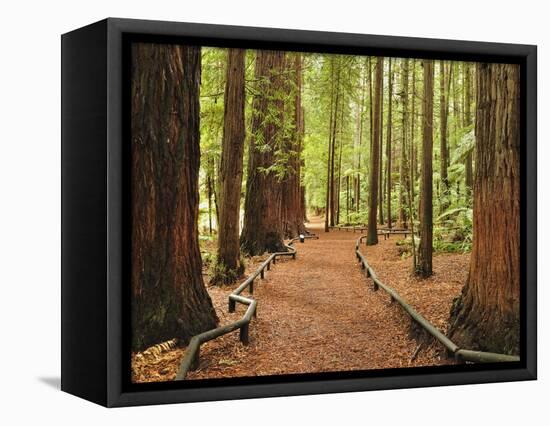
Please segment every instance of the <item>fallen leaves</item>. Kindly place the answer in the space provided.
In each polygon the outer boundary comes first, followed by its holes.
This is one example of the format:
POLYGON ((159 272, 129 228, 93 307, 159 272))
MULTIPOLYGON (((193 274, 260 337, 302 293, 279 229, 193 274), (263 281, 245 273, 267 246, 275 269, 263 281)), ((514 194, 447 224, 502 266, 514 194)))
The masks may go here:
MULTIPOLYGON (((320 235, 321 240, 311 240, 299 245, 296 260, 280 259, 266 274, 266 279, 256 281, 254 297, 258 300, 258 317, 250 324, 250 345, 244 346, 239 342, 237 331, 201 345, 199 369, 188 374, 187 379, 200 379, 378 369, 447 364, 454 362, 442 355, 437 344, 422 347, 412 360, 419 343, 409 334, 410 320, 397 304, 390 304, 388 296, 382 291, 374 292, 370 280, 364 277, 354 258, 355 241, 360 234, 341 231, 323 232, 320 222, 312 224, 312 230, 320 235)), ((434 276, 424 281, 411 275, 410 259, 401 259, 396 245, 397 235, 366 249, 367 258, 381 280, 394 288, 423 315, 445 333, 451 300, 459 294, 466 276, 469 257, 465 255, 442 255, 434 257, 434 276)), ((132 360, 132 376, 134 381, 165 381, 174 379, 185 350, 180 347, 161 352, 154 360, 134 354, 132 360)), ((234 321, 242 316, 244 307, 238 305, 235 313, 227 313, 227 297, 234 287, 209 287, 209 291, 222 324, 234 321)), ((249 262, 246 269, 253 270, 264 259, 260 257, 249 262)))

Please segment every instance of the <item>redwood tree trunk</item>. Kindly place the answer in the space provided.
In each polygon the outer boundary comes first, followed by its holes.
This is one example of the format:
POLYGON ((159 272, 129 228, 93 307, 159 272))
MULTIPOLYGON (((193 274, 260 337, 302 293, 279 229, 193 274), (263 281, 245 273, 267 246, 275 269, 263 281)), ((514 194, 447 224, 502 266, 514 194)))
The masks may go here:
POLYGON ((331 193, 332 188, 331 181, 331 158, 333 138, 333 131, 332 131, 334 123, 334 94, 335 90, 334 67, 334 57, 331 57, 331 83, 330 106, 329 132, 329 136, 327 158, 327 170, 326 183, 325 206, 325 232, 329 232, 330 219, 331 193))
POLYGON ((432 163, 433 145, 433 108, 434 70, 433 61, 429 60, 423 60, 424 76, 424 90, 422 116, 423 122, 422 157, 421 184, 421 191, 419 215, 420 223, 420 240, 418 252, 418 261, 416 271, 417 274, 423 277, 427 277, 432 274, 433 228, 433 208, 432 204, 433 196, 433 167, 432 163))
POLYGON ((331 227, 335 226, 336 212, 336 187, 334 175, 335 165, 336 139, 338 119, 340 88, 340 81, 341 65, 339 60, 337 63, 335 94, 333 123, 332 132, 332 140, 330 156, 330 225, 331 227))
MULTIPOLYGON (((440 83, 440 172, 442 187, 442 195, 445 197, 448 195, 449 185, 447 166, 448 162, 447 125, 448 118, 449 99, 448 95, 449 90, 452 67, 449 67, 448 77, 445 72, 445 64, 442 59, 440 62, 440 73, 439 77, 440 83)), ((448 203, 444 197, 441 204, 441 209, 446 210, 448 203)))
POLYGON ((159 44, 134 44, 132 48, 131 165, 132 181, 132 246, 131 251, 132 273, 131 279, 132 295, 132 349, 137 350, 176 337, 187 340, 194 335, 215 327, 218 321, 210 298, 204 287, 197 226, 199 198, 198 179, 200 155, 199 148, 199 94, 201 67, 200 48, 159 44))
POLYGON ((243 153, 245 137, 245 49, 228 49, 226 78, 224 100, 224 122, 221 161, 219 178, 220 182, 220 205, 218 235, 217 268, 211 282, 228 284, 235 282, 245 269, 240 260, 239 229, 239 220, 243 166, 243 153))
POLYGON ((402 64, 402 80, 401 87, 402 109, 402 129, 401 150, 399 170, 400 172, 399 205, 399 222, 398 226, 402 228, 407 228, 407 216, 405 207, 407 203, 406 199, 407 175, 408 171, 407 160, 407 146, 408 124, 408 85, 408 74, 409 64, 408 59, 404 58, 402 64))
POLYGON ((502 64, 477 64, 476 158, 474 189, 474 233, 469 275, 461 295, 455 302, 451 311, 449 335, 459 346, 472 349, 512 354, 519 354, 520 326, 520 173, 519 92, 520 71, 518 65, 502 64))
POLYGON ((367 245, 373 245, 378 243, 377 228, 377 206, 379 181, 380 149, 381 129, 382 125, 381 120, 381 97, 383 70, 383 58, 377 58, 375 74, 374 106, 373 119, 373 136, 371 146, 370 170, 369 183, 369 209, 368 222, 367 245))
POLYGON ((286 251, 283 241, 283 228, 281 218, 282 193, 281 182, 273 167, 276 157, 276 151, 282 146, 282 129, 284 106, 284 100, 282 95, 285 54, 280 51, 267 51, 259 50, 256 57, 255 78, 258 83, 253 100, 252 110, 251 137, 249 152, 244 221, 241 237, 241 247, 244 252, 250 255, 257 255, 267 252, 286 251))
POLYGON ((390 57, 389 62, 389 70, 388 105, 387 131, 386 154, 387 161, 386 166, 386 188, 387 216, 388 228, 392 228, 391 194, 392 184, 392 109, 393 87, 393 82, 392 61, 390 57))
POLYGON ((285 120, 289 120, 292 124, 289 126, 289 138, 285 141, 288 157, 287 171, 284 183, 283 200, 283 230, 285 238, 293 238, 305 232, 305 228, 303 219, 304 215, 302 208, 301 169, 301 156, 303 140, 303 123, 301 99, 302 75, 301 54, 294 54, 294 56, 288 65, 288 76, 294 81, 287 83, 290 101, 288 107, 285 107, 285 120))
POLYGON ((384 152, 383 148, 384 146, 383 140, 384 124, 384 64, 384 58, 382 58, 382 79, 380 95, 381 98, 380 103, 380 119, 379 142, 379 177, 378 184, 379 182, 378 195, 379 225, 384 225, 384 188, 383 181, 384 175, 383 170, 384 160, 383 162, 384 152))

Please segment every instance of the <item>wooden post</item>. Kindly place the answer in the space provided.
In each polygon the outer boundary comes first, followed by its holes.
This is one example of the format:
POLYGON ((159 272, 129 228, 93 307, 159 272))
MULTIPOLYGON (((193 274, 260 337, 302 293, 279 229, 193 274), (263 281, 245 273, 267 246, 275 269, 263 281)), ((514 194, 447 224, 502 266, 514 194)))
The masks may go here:
POLYGON ((244 345, 248 345, 249 341, 249 323, 245 324, 240 328, 240 340, 244 345))
POLYGON ((264 279, 264 269, 262 268, 260 272, 261 279, 264 279))
POLYGON ((228 304, 228 310, 230 313, 235 312, 235 301, 233 299, 229 299, 228 304))
POLYGON ((254 281, 252 280, 249 286, 249 292, 252 296, 253 293, 254 287, 254 281))

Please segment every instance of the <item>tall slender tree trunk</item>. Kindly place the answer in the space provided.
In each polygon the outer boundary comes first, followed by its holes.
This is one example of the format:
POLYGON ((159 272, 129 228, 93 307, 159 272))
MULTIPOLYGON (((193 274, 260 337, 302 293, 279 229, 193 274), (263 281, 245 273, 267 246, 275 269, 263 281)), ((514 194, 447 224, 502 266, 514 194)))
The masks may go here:
POLYGON ((331 158, 333 138, 334 114, 334 95, 335 91, 334 64, 334 57, 331 57, 330 61, 331 65, 331 83, 330 106, 329 135, 329 139, 327 157, 327 165, 326 188, 325 217, 325 232, 329 232, 330 217, 331 195, 331 158))
POLYGON ((433 107, 434 77, 434 68, 433 61, 429 60, 423 60, 424 76, 424 92, 422 113, 423 123, 422 156, 421 193, 419 214, 421 226, 420 229, 420 240, 416 273, 423 277, 429 277, 432 273, 433 229, 433 169, 432 165, 433 145, 433 107))
MULTIPOLYGON (((365 69, 362 85, 362 92, 360 110, 360 116, 359 139, 359 148, 357 169, 361 170, 362 149, 364 118, 365 103, 366 91, 366 80, 367 76, 365 69)), ((362 174, 358 173, 356 183, 356 212, 359 212, 361 207, 361 175, 362 174)))
POLYGON ((211 179, 212 187, 211 185, 213 200, 215 217, 216 221, 216 230, 219 226, 219 211, 218 196, 219 190, 218 192, 219 182, 219 176, 217 163, 214 158, 210 157, 208 160, 210 163, 209 168, 212 174, 212 181, 211 179))
POLYGON ((258 50, 256 56, 255 78, 258 84, 252 107, 251 140, 249 152, 244 221, 240 242, 242 251, 250 255, 257 255, 268 252, 286 251, 283 239, 282 210, 282 186, 281 181, 273 169, 276 158, 276 152, 282 145, 283 133, 282 129, 284 108, 284 101, 282 96, 285 65, 285 53, 280 51, 270 51, 258 50))
POLYGON ((416 128, 415 124, 416 120, 415 114, 416 94, 416 60, 412 58, 412 94, 411 101, 412 105, 411 110, 411 129, 410 140, 409 161, 410 165, 409 174, 409 183, 408 190, 410 227, 411 235, 412 249, 413 271, 416 271, 417 265, 417 256, 415 230, 415 216, 414 212, 415 198, 415 187, 416 179, 415 164, 416 160, 415 145, 415 132, 416 128))
POLYGON ((448 203, 447 199, 449 190, 448 169, 448 156, 447 127, 449 104, 448 94, 450 85, 452 70, 452 66, 449 67, 448 75, 446 75, 445 68, 445 64, 442 59, 439 63, 440 73, 439 72, 440 93, 440 173, 442 189, 442 195, 441 210, 443 211, 448 207, 448 203))
POLYGON ((349 223, 350 200, 350 176, 348 175, 345 177, 346 181, 346 223, 349 223))
POLYGON ((243 154, 245 138, 245 49, 228 49, 227 58, 227 68, 224 101, 224 122, 220 172, 220 219, 218 237, 217 260, 217 273, 212 278, 211 282, 227 284, 232 283, 243 273, 244 267, 240 261, 239 224, 242 179, 243 171, 243 154))
POLYGON ((288 78, 291 79, 286 85, 288 104, 285 108, 285 120, 290 122, 288 133, 285 139, 285 147, 288 157, 287 169, 283 189, 283 206, 282 204, 283 215, 284 235, 288 238, 293 238, 305 232, 301 202, 301 157, 303 133, 303 124, 301 98, 302 75, 301 64, 301 55, 297 53, 289 57, 287 70, 288 78))
POLYGON ((340 74, 341 70, 340 61, 337 62, 335 95, 334 108, 334 112, 332 132, 332 140, 330 158, 330 226, 335 226, 336 212, 336 188, 334 176, 335 166, 335 154, 336 138, 338 118, 338 111, 340 92, 340 74))
MULTIPOLYGON (((409 178, 410 186, 410 190, 413 206, 415 203, 415 188, 417 177, 417 168, 416 164, 417 162, 415 133, 416 127, 416 98, 417 94, 416 85, 416 60, 412 58, 412 85, 411 108, 411 119, 410 117, 411 125, 410 148, 410 174, 409 178)), ((412 219, 414 222, 414 214, 412 219)))
MULTIPOLYGON (((369 56, 368 60, 369 78, 369 139, 369 155, 372 156, 374 136, 373 134, 374 124, 374 116, 373 81, 373 63, 372 65, 373 58, 369 56)), ((370 168, 371 159, 369 157, 369 163, 366 171, 369 178, 369 193, 367 199, 370 200, 370 172, 369 168, 370 168)), ((369 200, 369 206, 370 202, 369 200)))
POLYGON ((374 103, 373 124, 373 132, 371 156, 371 162, 369 185, 369 211, 368 222, 367 245, 373 245, 378 243, 377 226, 377 213, 378 191, 380 172, 379 174, 380 154, 379 146, 381 130, 381 95, 383 75, 383 58, 379 57, 376 63, 375 74, 376 74, 374 103))
POLYGON ((207 180, 207 189, 208 207, 208 211, 209 231, 209 235, 212 235, 213 231, 212 220, 212 181, 211 174, 210 170, 208 173, 207 180))
POLYGON ((408 123, 408 85, 409 60, 405 58, 406 59, 402 59, 402 75, 401 88, 402 110, 402 127, 401 150, 399 169, 400 174, 399 203, 399 227, 403 228, 407 228, 407 217, 405 208, 406 202, 406 192, 408 167, 407 164, 407 145, 408 123))
MULTIPOLYGON (((380 113, 379 148, 379 166, 378 170, 379 174, 378 184, 379 182, 378 193, 378 202, 379 218, 379 222, 382 226, 384 223, 384 190, 385 188, 383 183, 384 177, 384 172, 383 174, 384 166, 384 160, 383 162, 384 155, 384 151, 383 149, 384 145, 383 141, 384 141, 383 135, 384 127, 384 74, 382 74, 382 83, 380 95, 381 98, 380 103, 380 113)), ((384 58, 382 64, 384 70, 384 58)))
POLYGON ((387 187, 386 191, 387 203, 387 214, 388 228, 392 228, 391 194, 392 184, 392 109, 393 87, 393 82, 392 59, 389 57, 389 75, 388 79, 389 83, 388 90, 388 107, 387 130, 386 155, 387 160, 386 165, 386 181, 387 187))
MULTIPOLYGON (((465 104, 464 109, 465 123, 467 127, 472 124, 471 106, 472 98, 472 90, 470 64, 465 63, 465 83, 464 87, 465 95, 465 104)), ((467 156, 465 163, 465 176, 466 192, 468 199, 471 195, 473 184, 473 157, 471 152, 467 156)))
POLYGON ((474 188, 474 232, 469 274, 461 295, 454 303, 451 311, 449 335, 460 347, 500 353, 519 354, 520 332, 520 134, 519 126, 520 107, 520 70, 518 65, 508 64, 477 64, 476 162, 474 188))
POLYGON ((137 350, 176 337, 186 341, 194 335, 216 327, 218 320, 210 298, 204 286, 197 225, 199 200, 198 178, 200 157, 199 136, 199 98, 201 67, 200 47, 140 43, 132 45, 131 108, 132 237, 131 264, 132 310, 132 349, 137 350))
POLYGON ((336 195, 336 213, 337 211, 336 221, 339 225, 340 221, 340 204, 341 182, 342 155, 343 143, 343 138, 344 112, 344 97, 342 94, 341 99, 340 116, 339 139, 338 169, 337 188, 336 195))

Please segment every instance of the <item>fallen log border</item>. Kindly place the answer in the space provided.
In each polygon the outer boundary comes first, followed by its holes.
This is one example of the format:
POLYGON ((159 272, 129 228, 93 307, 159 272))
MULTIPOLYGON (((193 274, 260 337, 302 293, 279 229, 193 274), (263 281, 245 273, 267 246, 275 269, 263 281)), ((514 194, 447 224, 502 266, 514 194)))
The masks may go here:
POLYGON ((511 355, 488 352, 476 351, 460 348, 411 306, 392 288, 379 280, 374 270, 368 263, 365 257, 360 250, 361 241, 367 237, 364 235, 357 239, 355 249, 356 257, 361 265, 361 269, 365 270, 366 277, 372 279, 374 292, 381 288, 390 295, 391 301, 397 301, 409 316, 427 332, 444 346, 456 359, 476 363, 515 362, 520 361, 520 357, 511 355))
POLYGON ((248 294, 253 295, 254 281, 259 275, 263 279, 265 275, 265 270, 270 270, 271 263, 275 264, 277 257, 291 256, 294 260, 296 256, 296 248, 293 246, 295 241, 299 241, 303 242, 307 239, 320 239, 314 233, 293 238, 285 246, 289 251, 272 253, 250 276, 229 295, 228 306, 229 312, 234 312, 236 307, 236 303, 240 303, 248 307, 242 318, 232 323, 196 335, 191 338, 186 350, 175 379, 176 381, 185 379, 188 372, 199 368, 200 356, 200 345, 206 342, 239 329, 239 340, 246 346, 249 342, 249 325, 252 319, 256 317, 257 311, 257 301, 251 298, 244 297, 240 294, 246 289, 250 290, 248 294))

